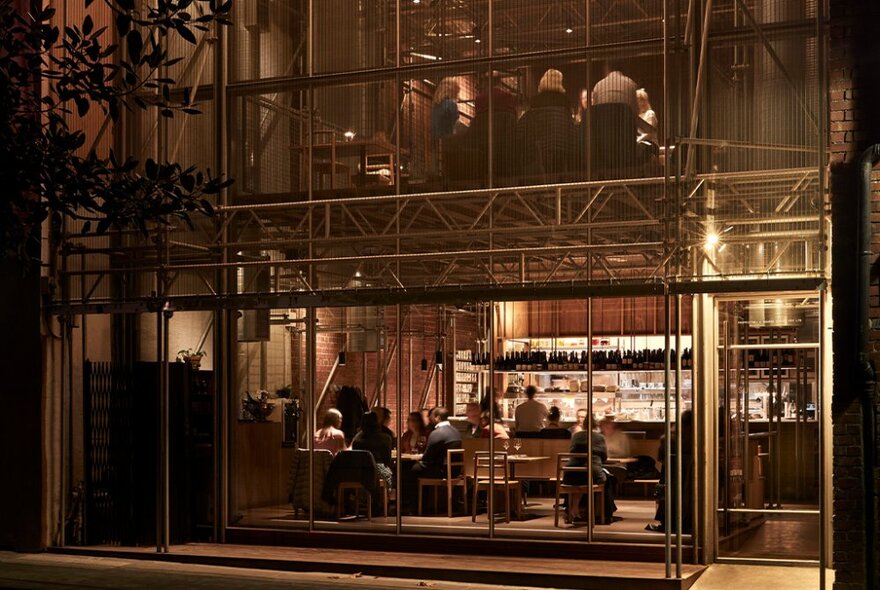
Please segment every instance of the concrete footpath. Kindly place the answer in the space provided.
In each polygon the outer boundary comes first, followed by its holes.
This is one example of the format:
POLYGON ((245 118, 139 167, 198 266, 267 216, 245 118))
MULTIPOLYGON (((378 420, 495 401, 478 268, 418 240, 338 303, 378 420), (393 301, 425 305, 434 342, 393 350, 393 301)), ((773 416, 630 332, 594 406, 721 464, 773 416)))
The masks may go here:
MULTIPOLYGON (((92 556, 45 554, 20 554, 0 552, 0 588, 20 590, 45 589, 118 589, 133 590, 161 588, 165 590, 226 588, 272 590, 291 589, 316 590, 346 588, 361 588, 394 590, 416 588, 487 590, 502 587, 497 585, 438 581, 427 579, 401 579, 362 575, 283 571, 92 556)), ((692 590, 716 590, 732 588, 743 588, 783 590, 803 590, 819 587, 817 570, 812 568, 769 567, 718 565, 709 568, 693 586, 692 590)), ((449 566, 444 557, 438 556, 438 567, 449 566)), ((526 590, 525 586, 504 586, 526 590)), ((609 585, 606 590, 616 590, 609 585)))

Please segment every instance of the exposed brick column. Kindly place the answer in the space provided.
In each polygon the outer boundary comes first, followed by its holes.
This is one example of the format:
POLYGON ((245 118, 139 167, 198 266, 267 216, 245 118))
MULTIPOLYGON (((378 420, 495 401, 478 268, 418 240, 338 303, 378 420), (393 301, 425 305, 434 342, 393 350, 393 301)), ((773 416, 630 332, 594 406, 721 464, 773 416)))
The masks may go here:
MULTIPOLYGON (((835 590, 865 588, 865 567, 863 551, 866 535, 877 535, 877 523, 866 523, 863 481, 862 436, 862 414, 859 403, 856 364, 857 347, 856 304, 857 224, 858 172, 855 164, 861 153, 870 144, 880 141, 880 4, 874 0, 830 0, 829 94, 830 124, 831 193, 833 230, 832 264, 834 309, 833 364, 834 373, 833 410, 833 482, 834 486, 833 523, 833 565, 836 571, 835 590)), ((875 173, 872 221, 874 227, 873 250, 880 254, 880 174, 875 173)), ((871 317, 880 317, 880 303, 876 284, 871 291, 871 317)), ((874 363, 880 367, 880 332, 871 336, 874 363)), ((874 588, 880 588, 880 578, 875 570, 874 588)), ((880 486, 874 469, 875 490, 880 486)))

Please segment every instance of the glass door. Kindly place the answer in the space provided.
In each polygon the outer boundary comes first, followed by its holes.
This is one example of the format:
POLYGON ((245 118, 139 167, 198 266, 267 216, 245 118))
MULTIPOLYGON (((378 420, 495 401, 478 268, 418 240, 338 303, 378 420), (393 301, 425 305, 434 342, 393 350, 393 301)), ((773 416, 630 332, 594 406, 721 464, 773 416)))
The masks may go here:
POLYGON ((823 532, 821 528, 821 455, 823 451, 821 419, 822 398, 820 326, 822 322, 820 296, 774 296, 746 300, 719 300, 716 305, 718 340, 718 385, 715 458, 717 467, 716 532, 718 557, 722 559, 818 563, 823 532))

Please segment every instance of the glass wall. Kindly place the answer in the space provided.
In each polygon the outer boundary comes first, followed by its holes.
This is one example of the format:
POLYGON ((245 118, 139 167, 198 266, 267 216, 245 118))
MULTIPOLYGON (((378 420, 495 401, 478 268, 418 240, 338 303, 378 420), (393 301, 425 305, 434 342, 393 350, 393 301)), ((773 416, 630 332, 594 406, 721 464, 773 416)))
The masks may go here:
POLYGON ((682 464, 685 511, 683 544, 691 545, 694 476, 693 349, 690 300, 684 298, 677 325, 673 297, 667 310, 662 297, 644 297, 327 308, 270 312, 268 333, 248 328, 255 319, 247 311, 239 321, 236 409, 230 496, 232 525, 246 527, 561 540, 663 544, 663 530, 677 521, 666 517, 664 495, 677 489, 677 480, 666 481, 679 449, 673 445, 667 457, 664 442, 682 426, 682 464))

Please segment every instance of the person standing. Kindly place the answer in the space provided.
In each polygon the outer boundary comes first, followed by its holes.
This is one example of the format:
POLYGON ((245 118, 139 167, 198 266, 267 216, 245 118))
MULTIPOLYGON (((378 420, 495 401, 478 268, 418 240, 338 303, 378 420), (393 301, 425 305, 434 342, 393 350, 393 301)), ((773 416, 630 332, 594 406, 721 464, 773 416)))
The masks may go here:
POLYGON ((530 385, 525 390, 527 400, 515 408, 515 429, 516 433, 527 432, 540 432, 546 425, 549 411, 546 405, 541 402, 534 399, 537 392, 536 386, 530 385))

